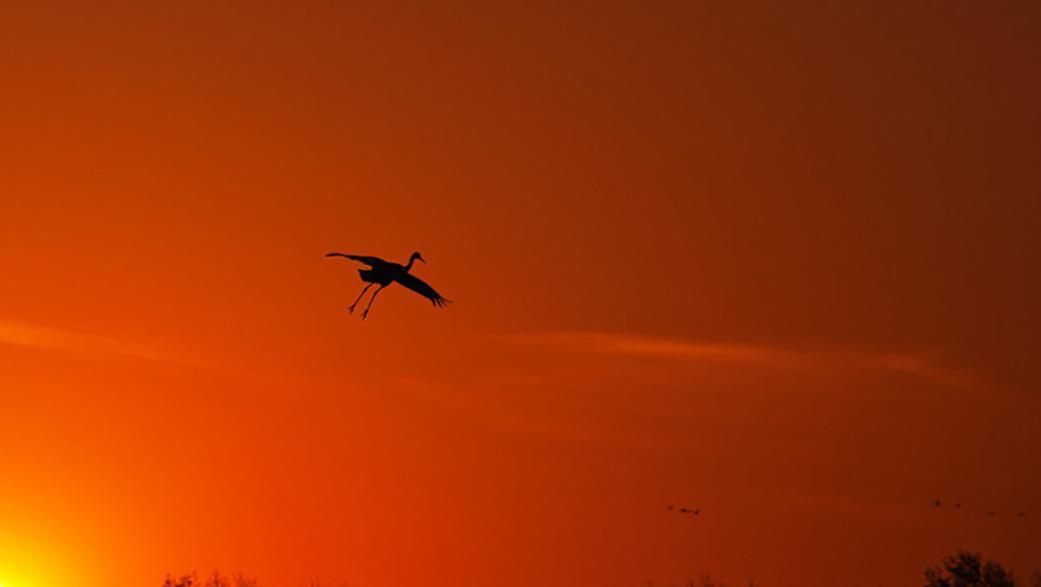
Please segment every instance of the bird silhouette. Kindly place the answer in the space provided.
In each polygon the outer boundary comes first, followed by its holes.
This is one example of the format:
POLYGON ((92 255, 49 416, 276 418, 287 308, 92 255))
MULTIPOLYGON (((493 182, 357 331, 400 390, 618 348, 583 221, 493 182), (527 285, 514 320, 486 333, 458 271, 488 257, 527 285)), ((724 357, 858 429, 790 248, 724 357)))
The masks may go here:
POLYGON ((1022 518, 1026 517, 1024 512, 1019 512, 1017 516, 1017 517, 1022 518))
POLYGON ((670 510, 674 510, 674 505, 668 505, 666 509, 672 511, 670 510))
POLYGON ((990 517, 996 517, 997 513, 998 512, 991 510, 993 511, 989 511, 987 515, 990 517))
POLYGON ((700 514, 700 509, 696 509, 692 512, 695 516, 700 514))
POLYGON ((933 503, 934 506, 936 507, 940 507, 941 505, 941 501, 940 499, 936 499, 933 503))
POLYGON ((961 508, 961 504, 960 502, 956 502, 954 505, 954 506, 956 509, 960 509, 961 508))
POLYGON ((688 508, 684 507, 682 508, 680 508, 679 512, 682 513, 689 513, 692 511, 688 508))
POLYGON ((349 313, 353 313, 355 308, 366 292, 373 285, 379 285, 378 289, 374 292, 361 316, 363 321, 367 316, 375 299, 382 289, 396 282, 428 299, 436 307, 443 307, 451 301, 446 299, 425 282, 409 273, 415 260, 426 263, 421 254, 417 252, 412 253, 406 266, 384 260, 377 257, 330 252, 324 256, 329 257, 342 257, 360 262, 371 268, 358 270, 362 280, 367 284, 357 298, 348 308, 349 313))

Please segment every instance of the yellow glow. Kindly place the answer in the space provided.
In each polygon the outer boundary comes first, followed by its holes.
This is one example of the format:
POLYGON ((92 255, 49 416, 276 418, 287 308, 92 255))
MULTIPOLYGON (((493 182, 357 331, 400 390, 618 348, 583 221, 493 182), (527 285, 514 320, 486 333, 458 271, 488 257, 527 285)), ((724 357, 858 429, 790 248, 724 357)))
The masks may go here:
POLYGON ((48 547, 37 538, 26 533, 18 540, 0 535, 0 587, 59 587, 72 584, 69 579, 77 573, 69 574, 73 565, 67 554, 52 546, 48 547))

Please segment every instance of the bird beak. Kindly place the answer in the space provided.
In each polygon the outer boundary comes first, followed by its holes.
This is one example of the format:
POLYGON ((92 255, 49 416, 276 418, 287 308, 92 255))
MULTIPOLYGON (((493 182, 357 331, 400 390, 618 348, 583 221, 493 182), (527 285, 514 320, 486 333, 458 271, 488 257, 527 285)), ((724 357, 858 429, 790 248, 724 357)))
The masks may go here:
POLYGON ((417 259, 426 264, 426 262, 424 258, 420 255, 417 255, 417 259))

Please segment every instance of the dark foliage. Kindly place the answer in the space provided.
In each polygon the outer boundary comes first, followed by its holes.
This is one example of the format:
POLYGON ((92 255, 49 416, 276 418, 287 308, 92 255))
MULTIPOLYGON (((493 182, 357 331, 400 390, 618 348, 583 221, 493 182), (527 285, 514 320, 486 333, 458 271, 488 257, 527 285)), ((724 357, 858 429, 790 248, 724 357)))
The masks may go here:
POLYGON ((1007 571, 997 562, 983 559, 980 555, 963 551, 959 552, 945 559, 941 566, 935 566, 925 570, 926 580, 925 587, 1015 587, 1015 582, 1011 573, 1007 571))
POLYGON ((196 574, 185 575, 175 578, 168 574, 161 587, 259 587, 259 583, 254 579, 246 577, 240 574, 232 578, 226 577, 215 571, 211 576, 203 580, 199 580, 196 574))

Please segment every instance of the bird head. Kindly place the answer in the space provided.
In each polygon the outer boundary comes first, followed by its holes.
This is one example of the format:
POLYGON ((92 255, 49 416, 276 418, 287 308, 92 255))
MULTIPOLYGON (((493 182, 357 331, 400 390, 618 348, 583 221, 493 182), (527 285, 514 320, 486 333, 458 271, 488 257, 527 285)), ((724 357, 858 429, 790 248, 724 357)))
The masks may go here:
POLYGON ((419 252, 415 252, 411 255, 412 259, 416 259, 424 263, 426 263, 425 259, 422 256, 419 252))

